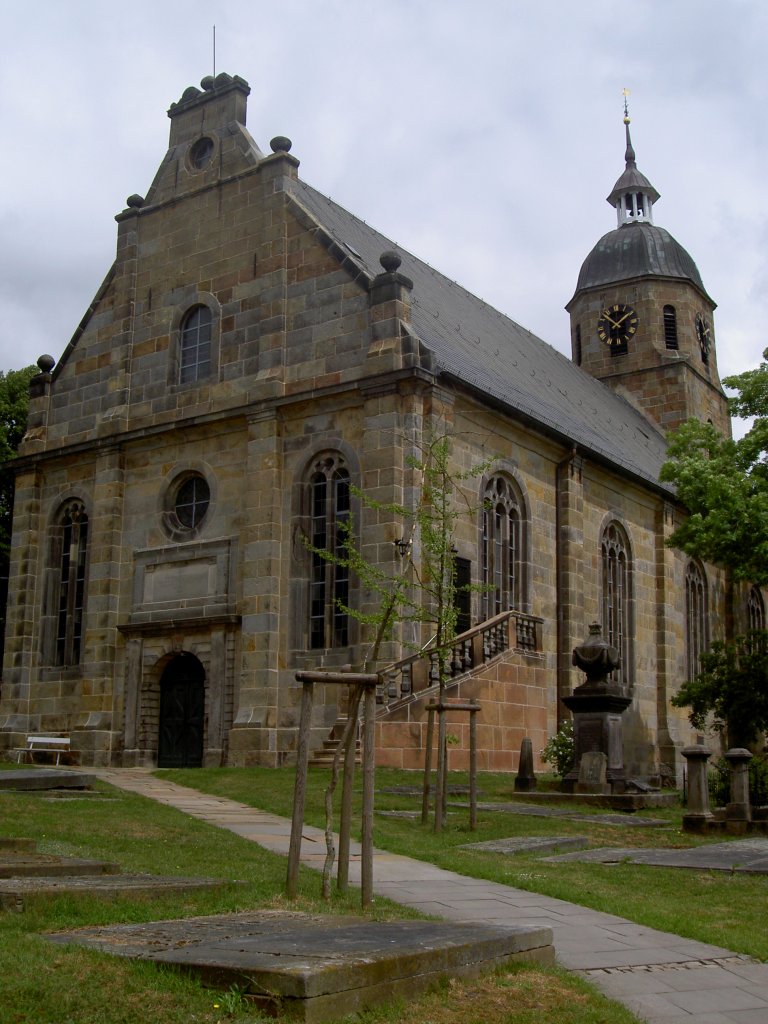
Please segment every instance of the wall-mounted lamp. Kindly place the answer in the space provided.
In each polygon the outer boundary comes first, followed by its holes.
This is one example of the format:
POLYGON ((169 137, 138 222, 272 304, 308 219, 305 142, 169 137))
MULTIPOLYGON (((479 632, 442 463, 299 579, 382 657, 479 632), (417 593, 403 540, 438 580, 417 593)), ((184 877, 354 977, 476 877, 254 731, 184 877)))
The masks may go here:
POLYGON ((403 538, 393 540, 393 543, 400 556, 404 558, 410 549, 411 541, 403 538))

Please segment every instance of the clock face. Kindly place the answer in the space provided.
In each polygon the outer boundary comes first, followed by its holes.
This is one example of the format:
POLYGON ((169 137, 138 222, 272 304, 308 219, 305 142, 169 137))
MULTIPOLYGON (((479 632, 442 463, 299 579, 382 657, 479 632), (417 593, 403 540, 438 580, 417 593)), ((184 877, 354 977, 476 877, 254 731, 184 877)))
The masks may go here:
POLYGON ((710 326, 701 314, 697 314, 695 323, 697 338, 702 352, 702 356, 705 360, 711 347, 711 330, 710 326))
POLYGON ((637 332, 639 322, 638 317, 633 308, 625 304, 614 304, 602 310, 597 326, 597 333, 601 341, 613 348, 626 345, 627 341, 637 332))

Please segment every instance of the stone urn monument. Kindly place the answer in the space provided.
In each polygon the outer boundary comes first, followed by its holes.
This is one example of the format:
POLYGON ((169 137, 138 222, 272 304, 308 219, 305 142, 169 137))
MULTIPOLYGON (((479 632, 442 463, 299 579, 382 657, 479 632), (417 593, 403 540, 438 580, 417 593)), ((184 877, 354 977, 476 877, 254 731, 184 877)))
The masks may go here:
POLYGON ((622 713, 631 702, 620 683, 608 677, 620 664, 619 652, 603 638, 601 624, 593 623, 589 628, 589 636, 573 650, 572 663, 585 673, 586 681, 575 689, 571 695, 562 698, 564 705, 572 712, 574 729, 574 767, 562 782, 566 792, 624 793, 625 779, 623 758, 622 713))

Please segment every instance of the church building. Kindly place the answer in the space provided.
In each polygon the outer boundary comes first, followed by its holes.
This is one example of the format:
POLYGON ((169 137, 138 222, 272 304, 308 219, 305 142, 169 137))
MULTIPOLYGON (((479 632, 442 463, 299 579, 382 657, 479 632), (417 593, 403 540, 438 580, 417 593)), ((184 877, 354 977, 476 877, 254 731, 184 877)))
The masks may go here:
MULTIPOLYGON (((513 771, 525 735, 537 754, 567 714, 560 700, 583 680, 570 657, 595 620, 621 655, 620 685, 631 702, 624 715, 626 775, 655 780, 679 776, 681 748, 695 740, 685 714, 669 704, 712 638, 766 618, 760 590, 732 587, 722 569, 693 560, 665 544, 684 511, 660 476, 666 432, 692 416, 731 429, 717 367, 713 303, 688 252, 653 220, 659 193, 638 169, 627 123, 625 167, 608 198, 618 222, 586 256, 570 302, 571 360, 305 183, 289 139, 275 137, 265 153, 246 130, 247 81, 221 73, 187 89, 170 109, 170 144, 146 196, 132 195, 117 219, 116 257, 61 357, 41 356, 31 387, 28 426, 18 457, 5 650, 0 697, 0 749, 17 749, 31 732, 66 733, 82 764, 136 766, 283 765, 295 754, 301 670, 359 668, 370 655, 369 633, 343 606, 370 610, 374 597, 344 564, 316 553, 334 547, 350 521, 365 559, 390 575, 421 554, 396 506, 412 509, 421 496, 415 461, 434 438, 447 437, 464 499, 453 539, 460 608, 450 695, 478 699, 479 767, 513 771)), ((427 703, 435 694, 428 638, 404 622, 373 667, 383 670, 377 722, 377 763, 411 769, 423 763, 427 703)), ((342 711, 337 690, 321 691, 314 708, 313 741, 320 748, 342 711)), ((466 758, 466 722, 456 720, 452 766, 466 758)))

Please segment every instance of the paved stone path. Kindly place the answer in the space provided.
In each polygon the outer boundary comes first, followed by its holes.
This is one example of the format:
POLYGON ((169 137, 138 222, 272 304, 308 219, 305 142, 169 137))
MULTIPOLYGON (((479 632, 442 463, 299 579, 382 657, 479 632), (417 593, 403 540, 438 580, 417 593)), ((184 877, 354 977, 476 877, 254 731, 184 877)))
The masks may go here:
MULTIPOLYGON (((553 898, 491 882, 465 877, 404 856, 376 851, 374 867, 375 893, 430 914, 456 921, 551 926, 559 964, 586 977, 650 1024, 728 1024, 768 1024, 768 966, 718 947, 641 926, 633 922, 553 898)), ((94 775, 115 786, 154 799, 221 828, 225 828, 278 853, 286 854, 290 835, 290 821, 224 798, 206 795, 154 777, 145 769, 88 769, 94 775)), ((325 853, 324 835, 321 829, 304 828, 301 861, 312 867, 321 868, 325 853)), ((350 865, 350 880, 360 877, 356 862, 350 865)))

